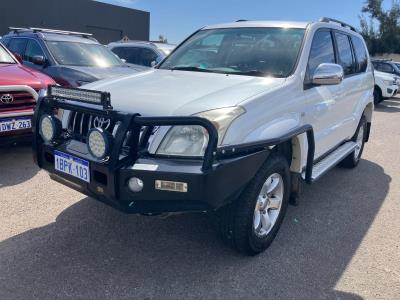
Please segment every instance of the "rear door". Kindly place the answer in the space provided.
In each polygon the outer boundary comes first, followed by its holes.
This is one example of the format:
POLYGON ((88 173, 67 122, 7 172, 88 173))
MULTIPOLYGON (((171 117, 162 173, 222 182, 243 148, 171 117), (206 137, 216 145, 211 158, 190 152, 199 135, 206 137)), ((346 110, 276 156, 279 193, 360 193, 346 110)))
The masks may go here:
POLYGON ((341 85, 340 93, 336 103, 335 114, 336 124, 334 125, 335 131, 333 138, 339 142, 350 139, 354 134, 359 121, 357 115, 356 117, 357 106, 365 102, 363 97, 367 97, 371 91, 368 87, 369 74, 366 74, 366 61, 367 57, 366 53, 362 54, 362 47, 360 50, 360 41, 356 40, 357 44, 353 44, 352 36, 344 32, 339 31, 335 31, 334 34, 337 49, 338 63, 344 68, 345 77, 341 85), (358 58, 354 50, 356 45, 358 50, 358 58), (358 63, 358 59, 360 60, 360 66, 358 63))

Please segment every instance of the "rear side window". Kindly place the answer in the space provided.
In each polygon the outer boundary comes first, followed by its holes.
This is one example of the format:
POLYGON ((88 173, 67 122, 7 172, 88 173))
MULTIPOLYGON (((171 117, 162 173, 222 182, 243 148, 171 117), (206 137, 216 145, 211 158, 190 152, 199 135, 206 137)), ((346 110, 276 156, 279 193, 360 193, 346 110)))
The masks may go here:
POLYGON ((317 31, 314 36, 311 48, 308 65, 307 78, 306 82, 310 82, 315 71, 318 66, 323 63, 335 63, 335 56, 332 38, 330 31, 317 31))
POLYGON ((350 43, 349 38, 346 34, 335 32, 336 42, 337 40, 338 56, 340 65, 342 65, 344 72, 345 75, 349 75, 354 73, 354 68, 352 50, 350 43))
POLYGON ((142 49, 135 47, 116 47, 111 50, 120 58, 126 60, 127 63, 136 64, 140 63, 139 62, 140 56, 140 50, 142 49))
POLYGON ((25 53, 25 60, 31 62, 33 62, 33 58, 36 56, 43 56, 44 58, 44 54, 41 47, 40 46, 36 41, 32 40, 31 39, 28 43, 25 53))
POLYGON ((13 39, 11 39, 9 44, 8 47, 8 48, 11 52, 19 54, 22 58, 23 57, 25 50, 27 42, 27 39, 15 38, 13 39))
POLYGON ((357 61, 356 68, 356 72, 358 73, 365 72, 367 68, 368 62, 368 57, 366 49, 364 43, 360 38, 353 36, 352 35, 352 40, 355 52, 356 59, 357 61))

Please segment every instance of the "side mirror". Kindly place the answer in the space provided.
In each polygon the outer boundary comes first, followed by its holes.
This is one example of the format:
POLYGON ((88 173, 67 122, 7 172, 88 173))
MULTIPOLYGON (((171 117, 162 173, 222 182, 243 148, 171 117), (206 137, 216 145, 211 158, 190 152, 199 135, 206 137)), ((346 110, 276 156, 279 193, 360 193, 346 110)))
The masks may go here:
POLYGON ((45 60, 44 56, 35 56, 32 58, 32 62, 36 65, 44 66, 43 65, 45 64, 45 60))
POLYGON ((342 66, 335 64, 327 63, 323 63, 318 66, 314 73, 312 80, 312 84, 315 85, 335 85, 339 84, 343 81, 344 77, 344 72, 342 66))
POLYGON ((13 54, 17 61, 21 64, 23 63, 23 60, 20 54, 12 52, 14 53, 11 54, 13 54))

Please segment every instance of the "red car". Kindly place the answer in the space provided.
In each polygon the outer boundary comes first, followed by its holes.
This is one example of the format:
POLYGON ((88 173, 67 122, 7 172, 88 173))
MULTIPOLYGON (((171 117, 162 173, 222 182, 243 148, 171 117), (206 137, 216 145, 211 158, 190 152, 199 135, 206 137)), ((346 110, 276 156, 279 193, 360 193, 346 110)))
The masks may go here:
POLYGON ((27 141, 31 138, 32 126, 32 117, 39 91, 46 88, 49 84, 56 84, 51 78, 39 72, 24 66, 0 43, 0 145, 21 141, 27 141))

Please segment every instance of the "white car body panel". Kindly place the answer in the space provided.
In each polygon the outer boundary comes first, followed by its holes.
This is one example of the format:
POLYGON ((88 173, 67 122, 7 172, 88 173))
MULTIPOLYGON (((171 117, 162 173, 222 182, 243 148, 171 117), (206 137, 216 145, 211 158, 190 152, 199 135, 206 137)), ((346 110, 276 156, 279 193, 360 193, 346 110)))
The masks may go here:
POLYGON ((385 98, 389 98, 395 95, 395 90, 396 92, 399 88, 397 84, 387 84, 388 81, 393 82, 397 80, 395 76, 388 73, 386 73, 378 71, 374 71, 375 79, 375 84, 380 88, 382 92, 382 96, 385 98), (392 91, 390 94, 387 89, 391 89, 392 91))
MULTIPOLYGON (((315 158, 319 157, 353 136, 365 108, 373 102, 373 92, 374 80, 370 61, 366 72, 345 78, 339 85, 314 87, 304 90, 304 79, 314 32, 321 28, 330 28, 340 30, 351 35, 360 36, 349 29, 330 23, 316 23, 274 22, 239 22, 205 27, 205 29, 242 27, 284 27, 305 28, 306 32, 302 50, 294 73, 286 79, 278 78, 268 78, 183 71, 175 71, 155 69, 141 73, 97 82, 85 86, 83 88, 110 92, 114 109, 121 111, 140 114, 146 116, 185 116, 219 108, 240 105, 247 111, 231 124, 224 137, 223 145, 238 144, 278 137, 301 125, 310 124, 314 128, 316 150, 315 158)), ((301 150, 301 169, 306 165, 307 141, 304 134, 298 138, 301 150)), ((167 130, 160 130, 149 149, 154 152, 161 140, 167 130)))

